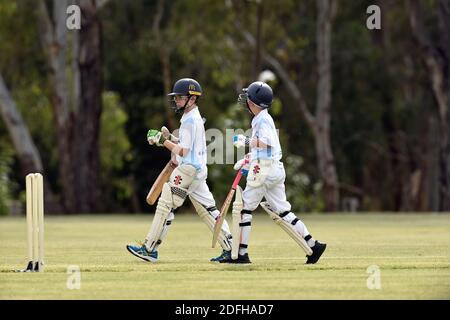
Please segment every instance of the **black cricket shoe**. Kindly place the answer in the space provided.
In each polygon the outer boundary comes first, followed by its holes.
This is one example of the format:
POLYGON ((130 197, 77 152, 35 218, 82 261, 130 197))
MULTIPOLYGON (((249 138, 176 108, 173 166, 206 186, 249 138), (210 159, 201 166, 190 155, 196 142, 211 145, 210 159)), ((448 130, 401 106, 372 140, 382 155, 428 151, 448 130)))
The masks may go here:
POLYGON ((311 248, 313 252, 312 255, 308 256, 307 255, 307 260, 306 264, 315 264, 319 259, 325 250, 327 245, 324 243, 320 243, 320 242, 316 240, 315 243, 315 245, 311 248))
POLYGON ((238 258, 236 260, 228 259, 230 260, 220 261, 223 263, 241 264, 250 264, 251 262, 249 258, 248 253, 246 253, 242 255, 238 254, 238 258))

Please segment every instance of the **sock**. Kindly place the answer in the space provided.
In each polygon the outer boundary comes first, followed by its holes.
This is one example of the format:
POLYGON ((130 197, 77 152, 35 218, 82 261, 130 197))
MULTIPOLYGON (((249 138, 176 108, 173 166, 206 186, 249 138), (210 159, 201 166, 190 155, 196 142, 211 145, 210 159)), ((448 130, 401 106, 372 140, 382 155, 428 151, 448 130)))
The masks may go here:
POLYGON ((251 229, 252 213, 251 211, 247 210, 242 210, 241 213, 241 221, 240 225, 241 229, 241 239, 239 249, 239 255, 243 255, 248 252, 248 246, 251 229))
POLYGON ((308 246, 312 248, 315 244, 315 240, 309 233, 308 235, 304 237, 305 241, 307 242, 308 246))

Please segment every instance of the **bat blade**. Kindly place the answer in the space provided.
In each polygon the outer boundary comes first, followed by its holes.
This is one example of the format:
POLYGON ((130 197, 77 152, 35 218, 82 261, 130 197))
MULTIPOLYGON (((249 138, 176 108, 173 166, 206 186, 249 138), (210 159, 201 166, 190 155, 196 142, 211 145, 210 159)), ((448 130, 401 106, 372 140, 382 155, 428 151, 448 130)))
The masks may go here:
POLYGON ((238 185, 243 174, 242 170, 241 170, 243 166, 247 163, 247 159, 239 169, 233 182, 231 189, 228 194, 221 208, 219 217, 216 220, 213 233, 212 248, 215 248, 216 243, 222 227, 224 221, 235 192, 238 185))
POLYGON ((155 203, 162 191, 163 185, 169 180, 170 176, 175 168, 177 166, 171 161, 170 160, 161 172, 153 184, 146 198, 146 200, 149 205, 153 205, 155 203))
POLYGON ((214 228, 212 243, 212 248, 215 248, 215 246, 217 242, 218 237, 222 228, 222 226, 226 216, 231 203, 235 192, 235 189, 231 189, 228 194, 222 207, 220 211, 220 214, 216 221, 214 228))

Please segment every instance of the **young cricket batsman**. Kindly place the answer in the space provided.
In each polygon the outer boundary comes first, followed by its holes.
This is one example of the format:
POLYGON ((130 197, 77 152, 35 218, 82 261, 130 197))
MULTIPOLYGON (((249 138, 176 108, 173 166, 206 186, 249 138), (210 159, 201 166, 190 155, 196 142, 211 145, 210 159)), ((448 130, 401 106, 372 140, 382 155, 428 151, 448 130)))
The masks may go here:
MULTIPOLYGON (((233 219, 233 238, 237 241, 241 240, 238 247, 237 259, 225 259, 220 262, 229 263, 250 263, 248 252, 248 247, 251 229, 252 213, 260 204, 276 223, 280 225, 300 246, 307 255, 307 264, 313 264, 317 262, 325 250, 327 245, 314 239, 303 222, 292 212, 290 203, 286 200, 285 187, 285 171, 282 161, 282 151, 274 122, 268 111, 273 99, 273 92, 270 86, 263 82, 254 82, 239 95, 238 101, 244 105, 253 116, 252 123, 252 137, 241 135, 233 136, 233 143, 237 148, 250 147, 250 154, 245 157, 250 158, 250 162, 244 169, 248 170, 247 181, 245 189, 242 193, 242 201, 233 205, 233 215, 239 217, 237 222, 233 219), (261 202, 264 196, 266 202, 261 202), (238 215, 234 214, 237 209, 238 215), (238 234, 234 233, 236 229, 238 234)), ((235 166, 236 170, 241 167, 244 160, 239 160, 235 166)))
MULTIPOLYGON (((173 135, 167 134, 167 130, 164 126, 161 130, 149 130, 147 136, 149 144, 167 148, 176 156, 176 161, 177 166, 172 173, 168 182, 164 184, 157 206, 150 230, 142 246, 127 245, 127 250, 132 254, 146 261, 156 262, 158 257, 158 248, 167 234, 174 217, 174 211, 182 205, 188 195, 199 216, 212 232, 213 231, 216 219, 220 213, 216 206, 215 201, 206 183, 207 173, 207 159, 204 123, 197 104, 202 92, 201 86, 196 80, 188 78, 179 79, 174 85, 173 92, 168 95, 171 99, 172 107, 177 114, 182 114, 178 139, 173 139, 173 135)), ((210 261, 219 261, 224 259, 224 254, 231 251, 231 235, 228 224, 224 223, 218 240, 223 249, 223 253, 219 256, 210 261)))

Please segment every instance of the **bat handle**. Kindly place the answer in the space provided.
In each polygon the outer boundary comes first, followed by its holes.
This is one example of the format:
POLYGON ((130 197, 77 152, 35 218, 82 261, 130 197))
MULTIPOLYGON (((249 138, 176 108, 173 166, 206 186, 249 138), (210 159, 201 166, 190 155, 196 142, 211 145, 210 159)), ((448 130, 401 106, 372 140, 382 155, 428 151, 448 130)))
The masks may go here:
POLYGON ((236 176, 232 185, 232 189, 235 190, 236 190, 237 186, 239 183, 243 173, 242 172, 242 167, 241 167, 238 172, 236 176))
POLYGON ((232 185, 232 189, 235 190, 236 190, 237 186, 239 183, 243 173, 242 172, 242 168, 249 162, 248 159, 245 159, 244 163, 242 165, 239 169, 234 181, 232 185))
POLYGON ((237 186, 239 183, 242 176, 242 172, 240 169, 238 173, 236 176, 232 185, 232 189, 234 190, 238 187, 237 186))

